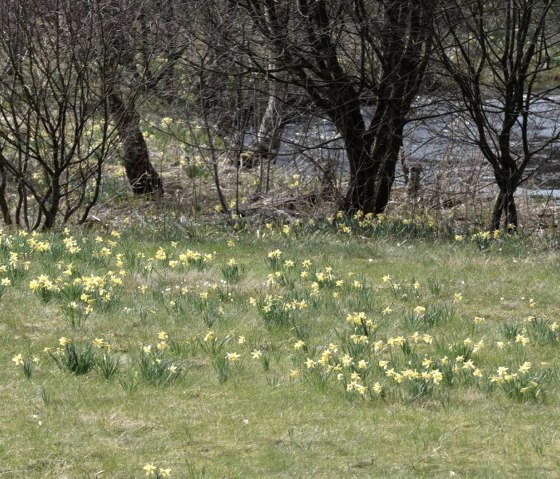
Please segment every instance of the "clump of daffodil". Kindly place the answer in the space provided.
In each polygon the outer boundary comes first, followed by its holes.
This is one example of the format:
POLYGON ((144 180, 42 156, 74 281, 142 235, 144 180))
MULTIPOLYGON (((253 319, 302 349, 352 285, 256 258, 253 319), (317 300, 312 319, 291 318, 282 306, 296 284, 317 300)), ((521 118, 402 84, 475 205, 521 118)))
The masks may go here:
POLYGON ((48 275, 40 275, 29 282, 29 289, 39 296, 45 303, 49 301, 52 297, 54 293, 60 291, 60 288, 52 281, 48 275))
POLYGON ((245 270, 243 266, 239 264, 235 258, 230 258, 225 265, 222 266, 221 271, 225 281, 228 283, 234 283, 238 282, 241 278, 242 271, 245 270))
POLYGON ((276 270, 280 268, 281 264, 281 259, 283 254, 281 250, 277 249, 273 251, 270 251, 267 255, 267 261, 270 267, 274 270, 276 270))
POLYGON ((171 477, 171 468, 165 468, 157 467, 152 463, 146 463, 142 469, 144 470, 147 477, 152 477, 156 479, 171 477))
POLYGON ((35 357, 31 358, 26 358, 20 353, 19 353, 13 357, 12 361, 17 367, 21 367, 25 378, 29 379, 32 375, 34 367, 39 363, 39 359, 35 357))

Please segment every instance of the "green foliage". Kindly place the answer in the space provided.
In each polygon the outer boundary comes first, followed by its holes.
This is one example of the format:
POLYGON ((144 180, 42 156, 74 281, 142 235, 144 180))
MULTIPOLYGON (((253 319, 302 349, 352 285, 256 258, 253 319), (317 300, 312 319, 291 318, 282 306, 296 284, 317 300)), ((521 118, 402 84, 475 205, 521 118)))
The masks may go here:
POLYGON ((109 380, 119 372, 121 365, 121 361, 119 357, 112 354, 106 351, 99 355, 96 362, 96 368, 98 372, 104 379, 109 380))
POLYGON ((49 351, 49 354, 60 369, 71 373, 75 375, 83 375, 88 373, 95 367, 96 363, 95 353, 91 343, 81 344, 75 344, 72 342, 67 342, 63 348, 59 348, 54 351, 49 351))
POLYGON ((154 386, 166 386, 175 381, 179 378, 182 369, 180 363, 170 358, 166 357, 162 353, 158 352, 147 351, 143 349, 140 354, 137 364, 140 375, 145 381, 154 386))
POLYGON ((560 340, 559 322, 543 318, 531 316, 528 321, 529 325, 528 329, 531 337, 539 344, 557 344, 560 340))
POLYGON ((239 282, 242 276, 244 270, 244 266, 238 264, 234 259, 230 259, 226 264, 221 267, 221 271, 225 281, 231 284, 239 282))

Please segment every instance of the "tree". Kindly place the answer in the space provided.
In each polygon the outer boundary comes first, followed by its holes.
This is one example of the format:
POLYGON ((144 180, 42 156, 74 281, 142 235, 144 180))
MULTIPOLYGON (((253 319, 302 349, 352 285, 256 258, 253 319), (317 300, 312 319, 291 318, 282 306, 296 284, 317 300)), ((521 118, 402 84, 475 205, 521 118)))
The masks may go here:
POLYGON ((4 66, 0 79, 0 207, 4 223, 23 226, 29 229, 48 229, 55 225, 58 217, 65 223, 76 214, 83 223, 99 196, 102 166, 106 158, 115 148, 114 135, 110 125, 109 104, 99 85, 107 80, 99 74, 99 65, 103 61, 104 51, 99 45, 98 33, 101 20, 93 11, 83 16, 79 3, 72 6, 56 0, 43 0, 32 2, 17 0, 2 0, 1 7, 5 14, 0 19, 0 57, 4 66))
POLYGON ((557 102, 550 95, 560 84, 542 84, 542 78, 545 73, 560 67, 553 59, 560 47, 558 32, 559 12, 554 0, 479 0, 471 1, 453 0, 444 4, 437 39, 437 52, 446 72, 459 88, 460 100, 469 115, 463 118, 471 142, 477 145, 492 168, 499 191, 492 214, 491 229, 500 229, 502 218, 506 229, 513 230, 518 224, 518 215, 514 195, 518 187, 528 179, 527 168, 534 159, 560 138, 560 128, 556 127, 547 138, 538 138, 539 123, 546 117, 550 121, 557 108, 557 102))
MULTIPOLYGON (((103 21, 100 25, 99 37, 105 52, 104 62, 100 65, 102 75, 106 80, 103 84, 104 92, 109 102, 109 108, 123 145, 123 163, 127 177, 134 193, 138 195, 148 195, 155 199, 163 193, 163 182, 150 160, 148 148, 140 127, 140 115, 136 107, 136 103, 139 92, 155 88, 161 79, 166 78, 165 70, 157 74, 149 69, 151 56, 148 52, 146 27, 142 21, 150 4, 144 2, 139 5, 135 2, 117 2, 110 0, 100 0, 96 7, 103 21), (142 51, 143 63, 138 64, 136 59, 138 51, 142 51)), ((154 44, 151 48, 152 52, 157 50, 156 38, 152 38, 154 44)))
POLYGON ((305 91, 314 105, 325 113, 334 124, 344 142, 350 170, 349 183, 341 207, 349 213, 359 210, 375 213, 383 212, 388 202, 403 141, 403 130, 432 54, 432 27, 435 3, 427 0, 411 1, 339 0, 303 0, 279 2, 272 0, 243 0, 234 2, 242 8, 257 37, 245 46, 252 63, 246 67, 255 69, 280 82, 288 82, 305 91), (373 119, 369 125, 365 123, 361 109, 365 102, 375 105, 373 119), (275 71, 269 68, 270 63, 276 67, 275 71))

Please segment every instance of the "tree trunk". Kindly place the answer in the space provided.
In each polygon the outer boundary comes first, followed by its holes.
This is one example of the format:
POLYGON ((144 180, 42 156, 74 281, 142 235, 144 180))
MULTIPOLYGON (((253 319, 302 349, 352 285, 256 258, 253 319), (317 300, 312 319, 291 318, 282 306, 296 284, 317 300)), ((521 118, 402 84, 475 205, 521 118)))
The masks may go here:
POLYGON ((504 229, 511 233, 515 231, 518 225, 518 221, 517 210, 514 197, 514 191, 509 192, 505 189, 501 189, 496 200, 493 211, 491 223, 491 230, 501 230, 501 220, 504 219, 504 229))
POLYGON ((148 149, 144 138, 139 126, 140 119, 133 104, 125 105, 119 94, 112 91, 109 95, 109 102, 111 113, 115 119, 118 133, 123 143, 124 153, 124 165, 127 177, 132 187, 134 194, 139 195, 150 195, 152 199, 158 199, 163 193, 163 185, 160 177, 150 161, 148 149))
POLYGON ((377 188, 374 211, 376 215, 384 212, 389 200, 395 175, 395 166, 398 159, 398 154, 396 158, 389 150, 383 160, 383 165, 380 171, 377 188))
MULTIPOLYGON (((257 133, 256 142, 256 155, 260 170, 258 192, 262 193, 264 184, 264 191, 268 192, 270 185, 270 171, 271 165, 275 162, 280 147, 283 134, 285 121, 284 114, 285 107, 284 100, 286 93, 286 86, 274 79, 268 79, 268 99, 267 106, 261 119, 257 133)), ((278 66, 271 62, 269 66, 269 70, 275 70, 278 66)))
MULTIPOLYGON (((349 215, 351 215, 360 210, 366 213, 375 212, 375 206, 376 174, 373 163, 358 169, 350 176, 348 188, 345 196, 340 206, 343 211, 349 215)), ((370 163, 371 158, 367 155, 364 159, 363 163, 370 163)))
POLYGON ((396 118, 395 126, 378 133, 376 140, 377 147, 373 154, 381 156, 378 161, 380 164, 377 181, 377 190, 375 200, 375 214, 380 214, 384 212, 389 200, 392 188, 394 182, 396 166, 399 160, 403 141, 404 119, 396 118))
POLYGON ((7 183, 6 172, 4 166, 0 162, 0 209, 4 223, 7 225, 12 225, 12 220, 8 203, 6 196, 6 189, 7 183))
POLYGON ((266 155, 273 160, 278 153, 284 128, 283 111, 284 110, 282 101, 279 101, 278 95, 281 94, 279 90, 282 86, 273 81, 269 81, 269 96, 267 106, 260 123, 257 135, 257 146, 259 153, 266 155))
MULTIPOLYGON (((42 230, 49 230, 55 225, 60 206, 61 197, 60 174, 56 169, 51 179, 50 178, 49 194, 45 194, 43 198, 44 202, 42 208, 45 218, 42 225, 42 230), (50 204, 47 208, 47 199, 50 198, 50 204)), ((38 220, 34 228, 34 230, 38 228, 40 224, 38 220)))
POLYGON ((350 169, 349 176, 349 181, 346 193, 339 206, 345 212, 350 215, 360 210, 366 213, 375 212, 375 198, 377 174, 379 169, 379 164, 374 161, 371 154, 371 141, 366 133, 365 124, 361 113, 359 99, 350 88, 341 89, 338 98, 340 102, 329 114, 342 136, 350 169))
POLYGON ((360 113, 359 120, 352 115, 346 116, 353 121, 346 123, 347 128, 341 129, 346 145, 346 150, 350 166, 350 181, 347 193, 342 205, 344 211, 350 215, 359 210, 368 213, 380 214, 384 212, 389 200, 395 176, 395 171, 403 141, 404 115, 397 109, 381 101, 376 111, 370 129, 366 135, 363 131, 363 121, 360 113))

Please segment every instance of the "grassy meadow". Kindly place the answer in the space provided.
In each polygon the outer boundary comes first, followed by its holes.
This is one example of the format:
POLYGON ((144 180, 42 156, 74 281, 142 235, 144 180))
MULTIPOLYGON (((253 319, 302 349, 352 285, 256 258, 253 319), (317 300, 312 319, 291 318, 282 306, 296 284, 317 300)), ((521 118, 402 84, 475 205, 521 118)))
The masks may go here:
POLYGON ((36 234, 5 230, 0 236, 0 399, 1 405, 0 478, 118 478, 407 477, 445 478, 558 477, 560 469, 560 387, 558 298, 560 294, 560 265, 554 249, 486 231, 441 239, 430 222, 359 218, 334 218, 330 221, 252 225, 238 219, 225 226, 216 223, 191 230, 136 228, 81 230, 36 234))

